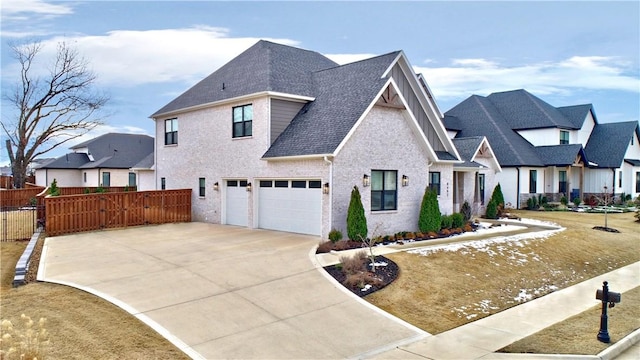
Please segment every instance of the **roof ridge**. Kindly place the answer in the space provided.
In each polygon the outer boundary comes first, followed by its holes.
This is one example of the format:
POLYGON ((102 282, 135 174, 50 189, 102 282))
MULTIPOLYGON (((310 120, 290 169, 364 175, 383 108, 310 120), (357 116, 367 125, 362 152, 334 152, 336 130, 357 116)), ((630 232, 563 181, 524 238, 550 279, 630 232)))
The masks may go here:
MULTIPOLYGON (((511 142, 502 130, 502 127, 498 126, 495 119, 491 115, 487 110, 484 104, 476 98, 475 100, 477 101, 480 107, 485 114, 488 118, 491 123, 496 129, 496 133, 501 137, 502 137, 505 143, 509 147, 520 163, 524 163, 524 160, 516 150, 511 142)), ((480 97, 479 95, 475 97, 480 97)), ((488 101, 493 103, 490 100, 488 101)))

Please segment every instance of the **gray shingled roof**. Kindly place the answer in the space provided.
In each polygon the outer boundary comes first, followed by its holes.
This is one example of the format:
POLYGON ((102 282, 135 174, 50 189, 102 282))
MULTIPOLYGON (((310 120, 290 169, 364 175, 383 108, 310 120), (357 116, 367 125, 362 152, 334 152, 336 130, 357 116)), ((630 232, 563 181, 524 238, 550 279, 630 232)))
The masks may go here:
POLYGON ((444 122, 446 128, 450 130, 449 123, 455 121, 454 125, 464 128, 458 132, 455 138, 479 136, 486 136, 500 165, 504 167, 515 166, 544 166, 532 145, 510 128, 509 124, 502 114, 488 98, 479 96, 473 95, 445 113, 444 122))
POLYGON ((335 62, 316 52, 301 49, 261 40, 254 45, 154 113, 152 117, 186 108, 254 93, 266 91, 272 91, 307 96, 314 96, 312 76, 312 72, 338 66, 335 62))
POLYGON ((154 153, 152 152, 136 164, 132 166, 132 168, 141 169, 152 169, 154 165, 154 153))
POLYGON ((511 129, 518 130, 542 128, 550 128, 579 129, 570 121, 557 109, 523 89, 510 91, 493 93, 487 97, 501 114, 511 129))
POLYGON ((106 168, 123 168, 128 169, 139 162, 154 151, 154 139, 148 135, 130 134, 108 133, 76 145, 70 148, 75 150, 83 148, 87 148, 94 161, 90 161, 88 155, 83 153, 70 153, 58 158, 53 161, 43 165, 41 168, 75 169, 106 168))
POLYGON ((624 161, 630 164, 630 165, 640 167, 640 159, 625 159, 624 161))
POLYGON ((580 155, 583 159, 584 164, 588 162, 581 144, 562 144, 564 145, 542 146, 535 147, 539 157, 544 162, 546 166, 568 166, 573 164, 577 156, 580 155))
MULTIPOLYGON (((584 105, 567 106, 563 107, 559 107, 556 109, 567 118, 573 125, 575 129, 581 129, 588 114, 594 107, 590 104, 582 104, 584 105)), ((595 119, 595 111, 593 115, 595 119)))
POLYGON ((276 140, 263 156, 265 158, 333 153, 369 105, 374 101, 376 96, 386 82, 388 78, 381 78, 382 74, 392 63, 396 59, 400 52, 394 52, 388 54, 312 73, 315 100, 305 105, 288 126, 276 140))
POLYGON ((482 143, 484 136, 474 136, 472 137, 458 138, 454 138, 453 141, 454 145, 458 151, 459 154, 464 163, 460 164, 454 164, 454 167, 473 167, 480 168, 484 166, 474 161, 472 162, 471 160, 482 143))
POLYGON ((596 124, 593 130, 585 148, 586 153, 590 162, 596 163, 598 168, 616 168, 621 166, 632 135, 639 132, 639 125, 637 121, 624 122, 600 124, 596 124))

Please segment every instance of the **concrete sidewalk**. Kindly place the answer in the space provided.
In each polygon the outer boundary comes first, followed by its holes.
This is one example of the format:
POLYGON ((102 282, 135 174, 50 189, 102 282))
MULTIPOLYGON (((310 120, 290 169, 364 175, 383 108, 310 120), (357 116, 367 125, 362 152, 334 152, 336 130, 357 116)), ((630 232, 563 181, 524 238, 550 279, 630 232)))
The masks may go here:
MULTIPOLYGON (((437 335, 431 336, 417 342, 377 353, 370 353, 362 357, 370 357, 378 359, 507 359, 516 356, 520 359, 544 357, 539 355, 519 355, 493 353, 505 346, 586 310, 601 303, 595 297, 596 290, 601 289, 603 281, 608 281, 611 291, 623 293, 640 285, 640 262, 635 263, 564 289, 560 290, 493 315, 437 335)), ((616 350, 613 344, 606 357, 612 359, 627 347, 616 350)), ((582 356, 579 358, 600 358, 582 356)), ((635 334, 635 341, 640 337, 635 334)))

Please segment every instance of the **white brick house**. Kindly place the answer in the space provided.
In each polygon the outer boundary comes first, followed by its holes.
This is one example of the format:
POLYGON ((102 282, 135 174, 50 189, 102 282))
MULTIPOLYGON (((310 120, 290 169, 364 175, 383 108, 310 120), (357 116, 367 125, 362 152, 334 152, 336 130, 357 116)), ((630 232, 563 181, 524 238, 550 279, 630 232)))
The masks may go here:
MULTIPOLYGON (((380 234, 417 230, 419 207, 432 172, 438 172, 440 191, 439 202, 442 213, 453 213, 453 192, 441 190, 453 184, 454 164, 464 163, 442 124, 442 116, 431 96, 423 78, 415 76, 403 52, 396 52, 341 66, 318 53, 264 41, 260 41, 159 110, 151 116, 156 122, 155 176, 157 189, 194 188, 193 220, 326 236, 332 228, 340 229, 346 237, 346 219, 351 190, 357 185, 361 193, 370 232, 377 227, 380 234)), ((473 195, 475 184, 469 184, 471 189, 462 193, 473 195)))

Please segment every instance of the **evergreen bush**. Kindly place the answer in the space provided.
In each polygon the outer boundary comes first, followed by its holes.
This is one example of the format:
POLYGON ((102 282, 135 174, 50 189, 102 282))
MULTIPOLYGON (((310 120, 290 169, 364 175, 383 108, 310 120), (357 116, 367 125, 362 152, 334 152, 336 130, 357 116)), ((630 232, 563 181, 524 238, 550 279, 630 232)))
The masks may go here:
POLYGON ((498 207, 495 201, 496 200, 491 199, 488 204, 486 209, 486 213, 485 217, 488 219, 497 219, 497 207, 498 207))
POLYGON ((331 230, 328 235, 329 240, 333 243, 335 243, 343 239, 343 234, 338 230, 334 228, 334 229, 331 230))
POLYGON ((52 196, 59 196, 60 194, 60 190, 57 184, 57 180, 54 178, 50 186, 49 190, 49 194, 52 196))
POLYGON ((446 214, 441 216, 441 229, 451 229, 452 227, 453 221, 452 216, 446 214))
POLYGON ((455 213, 451 215, 452 223, 452 228, 462 228, 466 222, 462 213, 455 213))
POLYGON ((367 238, 367 222, 364 211, 359 190, 355 185, 351 193, 351 197, 347 215, 347 234, 349 239, 357 241, 362 241, 367 238))
POLYGON ((437 198, 437 193, 427 187, 423 196, 418 225, 420 232, 426 233, 431 232, 437 232, 440 230, 441 222, 441 215, 437 198))
POLYGON ((496 205, 496 207, 500 205, 504 207, 505 203, 504 197, 502 192, 500 183, 498 183, 495 187, 492 194, 491 199, 495 201, 496 205))
POLYGON ((464 223, 465 222, 467 222, 471 220, 471 208, 468 202, 469 201, 464 200, 466 201, 462 204, 461 209, 460 211, 463 216, 464 223))

